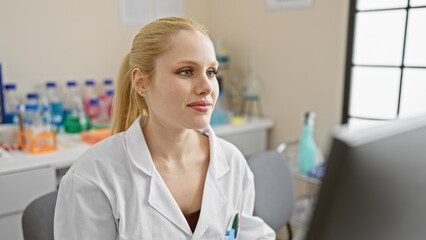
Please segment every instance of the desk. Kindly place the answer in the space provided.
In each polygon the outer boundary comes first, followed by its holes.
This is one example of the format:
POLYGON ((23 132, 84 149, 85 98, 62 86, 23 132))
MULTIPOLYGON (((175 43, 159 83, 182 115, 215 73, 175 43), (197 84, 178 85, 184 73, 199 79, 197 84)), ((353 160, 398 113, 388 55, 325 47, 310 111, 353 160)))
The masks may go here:
MULTIPOLYGON (((67 134, 58 136, 58 150, 53 152, 43 153, 35 155, 17 151, 10 154, 12 158, 10 161, 0 161, 0 239, 7 239, 22 240, 21 225, 21 220, 22 212, 29 203, 36 198, 49 192, 56 190, 59 178, 61 177, 57 172, 62 172, 71 166, 76 159, 92 145, 82 142, 79 135, 71 135, 67 134)), ((244 124, 238 125, 224 125, 213 127, 216 135, 236 145, 245 156, 267 149, 268 131, 274 125, 271 119, 252 119, 244 124)))

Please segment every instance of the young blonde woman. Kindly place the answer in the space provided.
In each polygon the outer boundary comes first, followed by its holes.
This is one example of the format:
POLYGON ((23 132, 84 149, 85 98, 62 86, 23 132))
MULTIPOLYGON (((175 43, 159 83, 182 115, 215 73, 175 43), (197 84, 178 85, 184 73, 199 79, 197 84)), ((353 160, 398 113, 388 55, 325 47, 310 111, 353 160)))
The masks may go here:
POLYGON ((61 181, 56 208, 54 228, 55 239, 103 239, 222 239, 230 228, 236 214, 239 213, 239 239, 275 239, 275 233, 259 218, 252 216, 254 201, 254 187, 253 176, 242 154, 231 144, 217 137, 209 125, 210 117, 218 96, 218 85, 216 74, 218 68, 213 45, 204 28, 188 18, 163 18, 144 26, 134 39, 130 53, 124 59, 117 84, 114 103, 113 128, 116 134, 95 145, 76 161, 61 181))

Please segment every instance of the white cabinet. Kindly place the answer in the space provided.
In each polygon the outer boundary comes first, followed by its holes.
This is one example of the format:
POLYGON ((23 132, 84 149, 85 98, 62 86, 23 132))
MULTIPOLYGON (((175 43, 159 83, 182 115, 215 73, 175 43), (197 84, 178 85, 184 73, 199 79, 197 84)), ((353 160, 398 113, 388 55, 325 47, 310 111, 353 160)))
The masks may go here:
POLYGON ((22 212, 28 204, 38 197, 55 190, 56 188, 56 172, 54 168, 50 166, 42 166, 35 169, 27 169, 22 171, 3 173, 5 174, 0 174, 0 239, 4 239, 19 240, 23 239, 21 225, 21 220, 22 212))
POLYGON ((268 146, 268 130, 272 128, 273 124, 272 120, 268 119, 252 119, 241 125, 228 125, 218 126, 213 128, 217 136, 218 136, 232 143, 242 152, 245 157, 247 157, 255 153, 267 150, 268 146))
POLYGON ((23 240, 23 237, 21 225, 21 221, 22 213, 15 213, 10 215, 0 216, 0 239, 4 240, 8 239, 13 240, 23 240))

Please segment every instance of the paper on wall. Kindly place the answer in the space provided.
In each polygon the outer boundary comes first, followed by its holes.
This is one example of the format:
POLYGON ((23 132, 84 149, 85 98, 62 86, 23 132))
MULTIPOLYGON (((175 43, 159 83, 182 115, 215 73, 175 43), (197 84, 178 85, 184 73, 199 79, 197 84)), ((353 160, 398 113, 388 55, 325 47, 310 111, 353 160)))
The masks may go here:
POLYGON ((126 25, 145 25, 155 19, 171 16, 183 16, 184 12, 184 0, 120 0, 120 12, 121 22, 126 25))
POLYGON ((183 16, 184 14, 184 4, 183 0, 156 0, 155 3, 156 13, 155 17, 156 19, 165 17, 174 16, 183 16))

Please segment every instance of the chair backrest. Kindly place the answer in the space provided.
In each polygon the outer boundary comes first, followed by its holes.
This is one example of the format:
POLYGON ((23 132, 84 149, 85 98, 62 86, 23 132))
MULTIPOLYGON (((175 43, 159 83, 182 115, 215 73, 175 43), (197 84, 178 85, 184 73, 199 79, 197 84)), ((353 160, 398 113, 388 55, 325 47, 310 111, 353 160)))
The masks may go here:
POLYGON ((254 175, 255 189, 255 198, 254 215, 261 217, 267 224, 276 231, 282 228, 285 224, 289 222, 293 213, 295 201, 295 192, 294 181, 286 158, 280 153, 274 150, 270 150, 256 154, 248 158, 247 162, 254 175))
POLYGON ((22 216, 22 228, 23 232, 24 240, 54 240, 53 231, 54 214, 57 196, 57 191, 55 191, 42 196, 36 199, 29 204, 25 209, 22 216))

